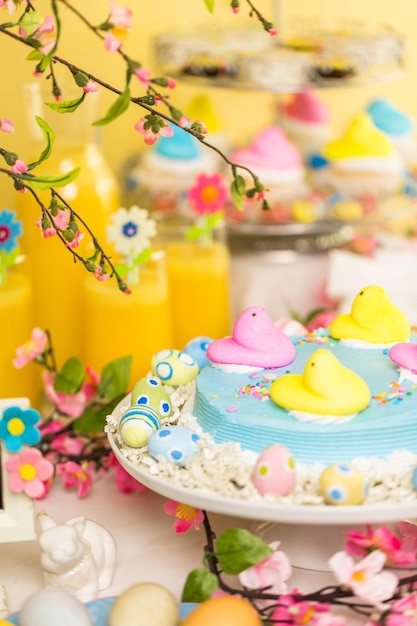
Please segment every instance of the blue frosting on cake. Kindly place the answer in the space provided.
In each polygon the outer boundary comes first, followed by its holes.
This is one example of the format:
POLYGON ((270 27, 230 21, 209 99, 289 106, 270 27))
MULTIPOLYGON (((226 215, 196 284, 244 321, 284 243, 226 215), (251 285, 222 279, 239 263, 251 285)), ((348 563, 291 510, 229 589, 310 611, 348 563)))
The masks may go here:
POLYGON ((367 111, 374 123, 380 130, 388 135, 397 136, 409 135, 414 129, 414 124, 411 118, 404 113, 395 108, 388 100, 380 98, 375 100, 368 105, 367 111))
MULTIPOLYGON (((239 442, 243 449, 259 453, 273 444, 280 443, 288 448, 296 461, 307 464, 317 462, 325 464, 340 462, 349 462, 353 459, 368 457, 384 459, 396 450, 408 450, 417 454, 417 384, 406 380, 398 385, 399 371, 388 355, 388 348, 353 348, 331 338, 326 330, 306 336, 293 337, 296 350, 296 358, 289 366, 273 369, 265 369, 250 373, 227 373, 211 365, 204 368, 197 378, 196 392, 193 412, 203 430, 211 434, 216 443, 239 442), (329 349, 343 365, 363 378, 371 391, 370 405, 347 422, 339 419, 329 424, 301 421, 274 403, 269 397, 269 386, 273 380, 289 373, 302 373, 309 357, 320 348, 329 349)), ((417 344, 417 336, 413 335, 411 341, 417 344)))
POLYGON ((180 159, 185 161, 197 159, 201 152, 200 147, 197 140, 193 136, 177 126, 171 125, 174 132, 173 136, 169 137, 160 137, 155 146, 155 153, 163 157, 173 159, 180 159))

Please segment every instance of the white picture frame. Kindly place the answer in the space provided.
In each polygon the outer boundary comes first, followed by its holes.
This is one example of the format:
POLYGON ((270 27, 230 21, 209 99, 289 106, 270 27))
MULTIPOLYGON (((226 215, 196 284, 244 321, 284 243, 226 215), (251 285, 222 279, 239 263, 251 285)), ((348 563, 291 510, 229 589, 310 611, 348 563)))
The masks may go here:
MULTIPOLYGON (((24 494, 16 494, 9 491, 7 483, 7 472, 5 468, 5 464, 9 454, 5 449, 2 441, 0 443, 0 544, 27 541, 32 541, 37 538, 35 526, 35 510, 33 500, 24 494)), ((30 408, 30 401, 26 398, 9 398, 5 399, 0 399, 0 419, 4 410, 10 406, 18 406, 23 409, 30 408)))

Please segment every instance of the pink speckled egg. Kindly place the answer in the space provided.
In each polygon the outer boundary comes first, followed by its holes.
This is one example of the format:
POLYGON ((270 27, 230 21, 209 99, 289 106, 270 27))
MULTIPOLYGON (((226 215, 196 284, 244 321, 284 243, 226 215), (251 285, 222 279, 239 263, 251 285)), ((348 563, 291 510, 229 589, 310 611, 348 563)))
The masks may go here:
POLYGON ((296 476, 294 460, 289 450, 284 446, 280 444, 275 444, 264 450, 259 456, 254 468, 253 475, 253 482, 257 490, 261 495, 270 494, 285 496, 290 494, 295 484, 296 476))

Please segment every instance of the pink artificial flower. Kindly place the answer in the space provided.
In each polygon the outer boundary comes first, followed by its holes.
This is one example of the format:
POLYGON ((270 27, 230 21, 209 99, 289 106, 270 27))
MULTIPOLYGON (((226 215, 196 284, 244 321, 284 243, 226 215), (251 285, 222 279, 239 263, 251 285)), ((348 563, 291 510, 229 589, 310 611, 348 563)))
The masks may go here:
POLYGON ((31 498, 37 499, 41 499, 47 494, 49 487, 49 480, 52 478, 54 470, 53 466, 48 460, 44 459, 40 451, 35 448, 28 448, 19 453, 10 455, 6 461, 5 467, 9 474, 8 481, 8 486, 11 492, 16 493, 24 493, 31 498))
POLYGON ((75 234, 75 235, 72 241, 70 242, 67 241, 66 244, 67 247, 72 249, 76 249, 77 248, 84 237, 84 233, 78 230, 75 234))
POLYGON ((403 597, 396 601, 391 605, 389 613, 385 617, 384 622, 386 626, 415 626, 417 619, 417 593, 412 593, 403 597))
POLYGON ((98 92, 98 88, 99 89, 97 84, 94 80, 90 79, 89 79, 86 85, 83 86, 83 91, 87 93, 93 93, 98 92))
POLYGON ((148 88, 150 80, 151 74, 148 70, 142 67, 141 67, 137 69, 136 69, 134 73, 138 79, 142 84, 145 88, 148 88))
POLYGON ((19 174, 20 173, 25 173, 28 169, 28 168, 27 164, 23 161, 19 159, 17 159, 14 164, 10 169, 11 172, 19 174))
POLYGON ((55 25, 53 17, 49 14, 44 20, 42 24, 38 27, 32 35, 32 39, 34 39, 40 42, 41 46, 39 47, 39 51, 45 56, 54 48, 56 41, 55 25))
POLYGON ((383 610, 388 608, 382 603, 391 598, 395 591, 398 583, 398 578, 392 572, 382 571, 386 561, 386 555, 380 550, 374 550, 357 564, 345 551, 341 551, 333 555, 329 561, 329 565, 339 584, 344 585, 351 589, 355 596, 383 610))
POLYGON ((0 118, 0 130, 4 132, 10 133, 14 133, 14 122, 6 118, 0 118))
POLYGON ((52 217, 54 218, 53 219, 55 226, 61 230, 65 230, 67 227, 69 223, 70 219, 70 215, 69 211, 65 210, 58 210, 57 215, 52 217))
POLYGON ((228 196, 228 192, 221 175, 217 173, 212 175, 201 174, 197 177, 197 181, 195 186, 189 189, 188 196, 193 205, 194 211, 200 215, 211 214, 215 213, 223 208, 228 196))
POLYGON ((278 540, 268 545, 274 551, 265 559, 241 572, 238 577, 241 584, 250 589, 263 589, 268 588, 267 593, 282 594, 287 592, 287 587, 285 581, 292 575, 292 568, 287 556, 284 552, 278 550, 280 543, 278 540))
POLYGON ((174 528, 177 533, 185 533, 193 527, 197 530, 199 530, 199 525, 204 519, 204 514, 200 509, 172 500, 170 500, 165 503, 164 508, 165 512, 169 515, 171 515, 177 518, 174 524, 174 528))
POLYGON ((416 554, 417 552, 417 524, 413 522, 409 521, 403 521, 398 524, 398 529, 400 533, 403 537, 402 542, 402 547, 405 552, 416 554))
POLYGON ((115 469, 115 482, 117 490, 122 493, 127 494, 134 492, 141 493, 147 491, 147 487, 135 479, 117 462, 115 469))
POLYGON ((207 129, 206 125, 203 121, 199 120, 195 120, 194 123, 200 125, 201 128, 200 131, 201 134, 207 134, 207 129))
POLYGON ((176 81, 174 79, 170 78, 168 78, 167 86, 169 89, 173 89, 176 88, 176 81))
POLYGON ((0 0, 0 8, 2 8, 7 7, 10 15, 14 14, 18 5, 21 4, 22 0, 0 0))
POLYGON ((166 137, 172 137, 174 133, 173 128, 168 125, 163 126, 158 133, 154 133, 151 129, 145 129, 144 126, 145 122, 147 121, 146 118, 141 118, 135 125, 134 127, 137 133, 144 135, 144 140, 147 145, 153 145, 157 140, 159 135, 166 137))
POLYGON ((185 128, 189 126, 191 120, 190 119, 187 115, 182 115, 182 116, 178 122, 178 124, 181 128, 185 128))
POLYGON ((57 465, 57 473, 61 475, 63 480, 64 486, 68 488, 78 487, 77 492, 77 496, 81 498, 87 495, 93 484, 91 473, 88 470, 88 464, 83 464, 81 465, 72 461, 68 461, 65 463, 57 465))
POLYGON ((272 36, 276 36, 278 34, 278 30, 276 28, 273 28, 269 29, 268 33, 272 36))
POLYGON ((42 226, 42 217, 39 217, 36 221, 36 226, 40 229, 41 233, 44 238, 48 238, 56 235, 56 230, 52 225, 49 227, 45 229, 42 226))
POLYGON ((271 616, 271 621, 276 622, 282 626, 304 626, 312 624, 321 624, 321 626, 344 626, 346 619, 332 615, 329 611, 329 605, 324 603, 311 603, 307 601, 299 601, 296 596, 301 594, 297 590, 293 590, 290 595, 281 595, 278 605, 274 610, 271 616))
POLYGON ((12 364, 18 369, 22 368, 23 366, 39 357, 45 351, 48 341, 48 336, 41 328, 35 327, 32 332, 30 341, 21 346, 16 349, 16 356, 12 364))
POLYGON ((400 538, 388 527, 380 527, 373 531, 370 525, 368 525, 366 534, 359 531, 348 531, 345 547, 345 551, 349 554, 363 557, 375 550, 380 550, 386 555, 387 565, 401 567, 406 567, 417 562, 411 550, 405 548, 400 538))
POLYGON ((103 269, 101 265, 98 265, 93 273, 94 277, 99 281, 103 282, 109 279, 110 278, 110 274, 106 273, 103 273, 103 269))
POLYGON ((310 333, 319 328, 328 328, 331 324, 335 317, 337 316, 338 312, 334 310, 324 310, 326 311, 321 311, 316 314, 306 325, 307 329, 310 333))
POLYGON ((80 417, 84 411, 86 406, 97 394, 97 382, 99 379, 98 375, 90 368, 86 368, 86 372, 90 375, 90 381, 84 383, 80 391, 74 394, 70 394, 57 392, 54 388, 54 380, 55 376, 48 371, 44 371, 42 375, 47 398, 55 405, 60 413, 73 417, 80 417), (89 374, 93 372, 93 377, 89 374))
POLYGON ((131 28, 132 20, 132 11, 126 8, 120 7, 115 7, 114 2, 110 1, 110 14, 108 22, 113 27, 106 32, 104 41, 105 47, 109 52, 115 52, 121 48, 125 39, 131 28))

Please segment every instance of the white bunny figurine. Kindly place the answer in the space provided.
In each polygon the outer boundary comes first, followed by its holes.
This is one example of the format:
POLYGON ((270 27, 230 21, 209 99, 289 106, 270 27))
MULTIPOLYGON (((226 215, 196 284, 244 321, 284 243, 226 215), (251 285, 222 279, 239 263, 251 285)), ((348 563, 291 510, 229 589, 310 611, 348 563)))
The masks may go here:
POLYGON ((80 517, 71 519, 62 524, 58 525, 51 516, 44 512, 40 512, 37 516, 40 530, 39 543, 41 550, 41 560, 46 588, 60 588, 72 593, 82 602, 88 602, 96 598, 98 591, 108 588, 112 582, 114 574, 116 561, 116 544, 111 534, 101 525, 91 520, 80 517))

